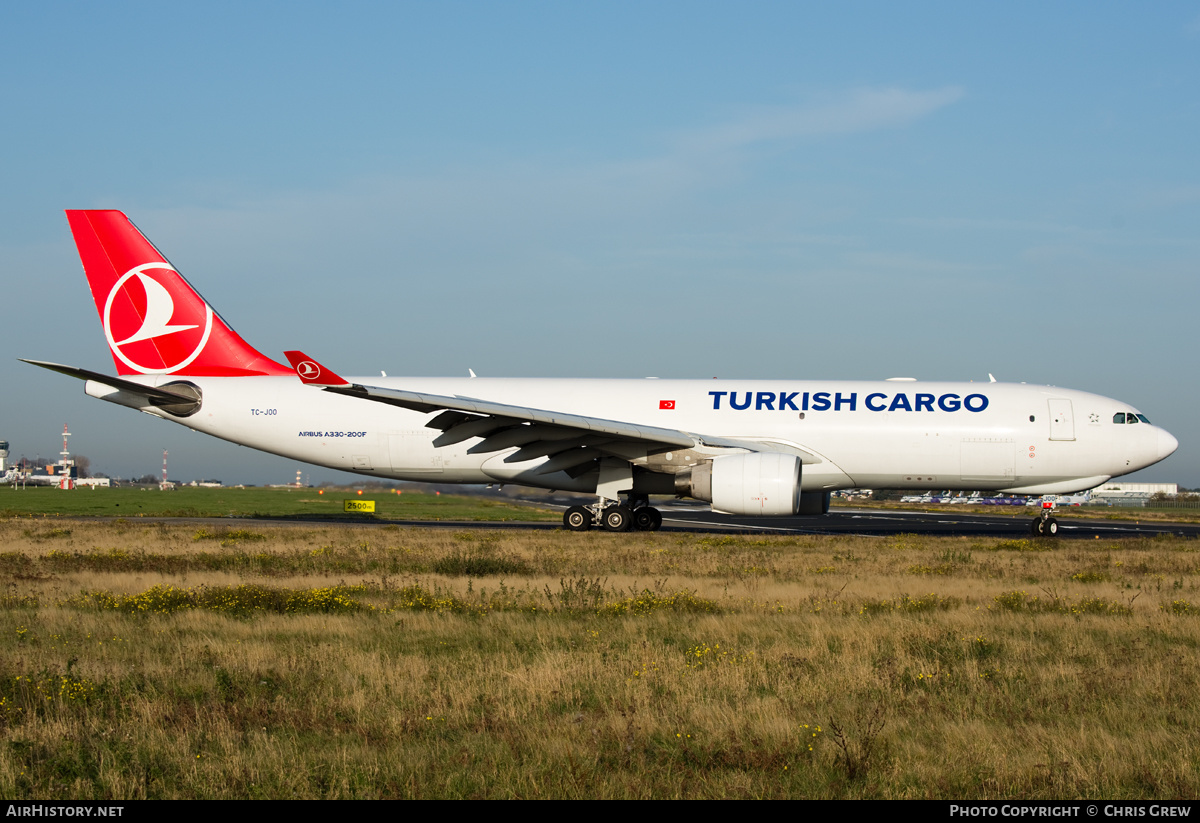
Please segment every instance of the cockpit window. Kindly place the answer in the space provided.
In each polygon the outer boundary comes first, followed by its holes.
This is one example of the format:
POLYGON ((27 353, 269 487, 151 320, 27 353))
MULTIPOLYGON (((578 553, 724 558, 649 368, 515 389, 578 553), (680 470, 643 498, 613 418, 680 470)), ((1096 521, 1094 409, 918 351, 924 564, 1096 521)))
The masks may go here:
POLYGON ((1137 418, 1144 423, 1152 425, 1148 419, 1144 414, 1137 414, 1137 418))
POLYGON ((1126 424, 1136 424, 1140 422, 1136 414, 1132 413, 1128 413, 1126 416, 1126 424))
POLYGON ((1113 420, 1114 424, 1125 424, 1125 413, 1118 412, 1114 415, 1113 420))

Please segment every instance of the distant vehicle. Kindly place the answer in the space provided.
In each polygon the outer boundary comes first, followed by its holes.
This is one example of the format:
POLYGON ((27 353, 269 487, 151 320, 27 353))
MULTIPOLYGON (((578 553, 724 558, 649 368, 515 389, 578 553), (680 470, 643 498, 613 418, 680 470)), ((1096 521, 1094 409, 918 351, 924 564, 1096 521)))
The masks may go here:
MULTIPOLYGON (((650 494, 673 494, 709 502, 715 511, 745 515, 821 514, 827 511, 830 491, 853 488, 922 489, 936 483, 966 490, 1067 494, 1161 461, 1176 450, 1178 441, 1123 402, 1079 391, 1023 384, 758 380, 600 380, 356 377, 348 380, 300 351, 285 352, 290 368, 260 353, 239 336, 120 211, 67 211, 117 376, 52 363, 26 361, 85 381, 86 394, 145 412, 232 442, 310 463, 378 478, 479 484, 501 482, 597 495, 595 505, 571 507, 563 519, 567 529, 657 529, 663 516, 648 503, 650 494), (1138 419, 1143 425, 1113 425, 1116 415, 1138 419)), ((753 323, 753 309, 732 294, 682 295, 698 315, 686 332, 701 333, 711 322, 753 323)), ((446 334, 465 333, 453 316, 458 295, 446 289, 446 334)), ((1054 519, 1042 516, 1032 524, 1037 533, 1056 532, 1054 519)), ((394 317, 428 308, 396 304, 394 317)), ((314 301, 314 319, 332 323, 314 301)), ((603 358, 607 341, 598 340, 595 351, 603 358)), ((638 299, 630 294, 630 318, 638 299)))

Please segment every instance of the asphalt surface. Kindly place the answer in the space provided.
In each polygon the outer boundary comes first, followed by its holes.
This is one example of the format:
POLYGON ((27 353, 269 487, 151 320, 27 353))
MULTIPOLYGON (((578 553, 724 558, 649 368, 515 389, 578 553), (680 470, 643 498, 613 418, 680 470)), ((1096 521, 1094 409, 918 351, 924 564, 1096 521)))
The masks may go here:
MULTIPOLYGON (((699 507, 668 505, 661 508, 664 518, 662 531, 696 533, 855 535, 884 537, 905 534, 1022 538, 1031 535, 1032 514, 1003 516, 980 514, 836 508, 827 515, 815 517, 772 517, 768 518, 715 514, 699 507)), ((272 518, 138 518, 139 522, 188 522, 229 525, 351 525, 374 526, 394 525, 410 528, 449 528, 460 530, 559 530, 562 522, 468 521, 409 521, 325 519, 281 517, 272 518)), ((1200 524, 1158 522, 1138 522, 1134 520, 1095 520, 1059 517, 1059 539, 1088 539, 1167 535, 1200 537, 1200 524)), ((537 502, 541 508, 566 508, 537 502)))
MULTIPOLYGON (((907 533, 951 536, 1026 537, 1031 535, 1032 514, 1001 516, 981 514, 837 508, 822 517, 757 518, 714 514, 708 511, 664 509, 664 529, 695 531, 699 529, 766 533, 845 534, 885 536, 907 533)), ((1060 539, 1096 539, 1165 534, 1200 538, 1200 525, 1159 522, 1139 522, 1132 520, 1088 520, 1071 517, 1058 517, 1060 539)))

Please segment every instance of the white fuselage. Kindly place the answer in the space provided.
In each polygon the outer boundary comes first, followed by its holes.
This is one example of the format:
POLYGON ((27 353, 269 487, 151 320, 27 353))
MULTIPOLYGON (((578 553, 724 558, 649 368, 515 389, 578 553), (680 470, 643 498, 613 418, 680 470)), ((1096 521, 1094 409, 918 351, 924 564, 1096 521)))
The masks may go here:
MULTIPOLYGON (((382 378, 349 378, 386 388, 491 401, 719 437, 773 443, 805 454, 801 483, 805 492, 849 488, 952 488, 1059 494, 1084 489, 1152 464, 1172 453, 1178 443, 1169 433, 1146 422, 1116 424, 1113 418, 1135 412, 1128 404, 1085 392, 1025 384, 760 380, 734 381, 667 380, 382 378)), ((305 462, 376 477, 451 483, 511 482, 540 487, 594 491, 596 480, 562 473, 535 474, 545 456, 521 463, 503 462, 516 448, 472 454, 479 437, 437 448, 432 441, 441 433, 425 425, 434 415, 326 392, 290 377, 185 378, 204 392, 200 411, 180 419, 158 409, 143 409, 219 438, 305 462)), ((661 452, 628 456, 633 463, 668 473, 698 459, 696 454, 661 452)), ((88 394, 122 402, 111 389, 88 382, 88 394)), ((165 374, 139 380, 149 385, 166 385, 174 379, 165 374)))

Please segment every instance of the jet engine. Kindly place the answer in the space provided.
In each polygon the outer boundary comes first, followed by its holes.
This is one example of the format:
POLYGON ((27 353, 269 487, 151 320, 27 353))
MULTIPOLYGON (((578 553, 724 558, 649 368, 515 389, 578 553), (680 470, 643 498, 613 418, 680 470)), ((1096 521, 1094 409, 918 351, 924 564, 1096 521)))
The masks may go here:
POLYGON ((724 455, 705 463, 694 466, 675 475, 675 493, 711 503, 714 510, 727 513, 746 515, 793 515, 800 512, 800 496, 801 460, 797 456, 775 452, 724 455))

